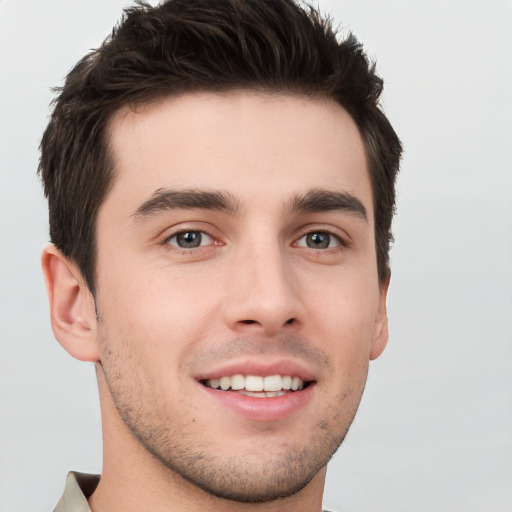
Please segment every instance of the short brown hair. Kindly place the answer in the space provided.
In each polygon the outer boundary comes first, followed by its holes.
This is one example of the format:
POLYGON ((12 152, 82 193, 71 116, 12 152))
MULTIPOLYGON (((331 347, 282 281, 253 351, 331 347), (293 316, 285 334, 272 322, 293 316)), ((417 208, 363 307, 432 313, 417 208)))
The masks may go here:
POLYGON ((389 272, 389 251, 392 219, 395 207, 395 181, 401 153, 400 141, 379 106, 383 84, 356 39, 351 35, 340 41, 329 19, 323 18, 313 7, 301 7, 292 0, 169 0, 156 7, 140 2, 125 11, 120 23, 102 45, 79 61, 69 74, 55 101, 52 115, 42 139, 39 170, 49 202, 50 237, 53 243, 68 257, 77 263, 90 289, 94 294, 95 274, 95 224, 98 210, 114 180, 113 166, 108 147, 108 123, 115 111, 127 104, 146 102, 158 97, 196 91, 225 91, 241 89, 321 96, 333 99, 346 109, 357 124, 365 144, 372 186, 375 216, 375 234, 379 280, 385 279, 389 272))

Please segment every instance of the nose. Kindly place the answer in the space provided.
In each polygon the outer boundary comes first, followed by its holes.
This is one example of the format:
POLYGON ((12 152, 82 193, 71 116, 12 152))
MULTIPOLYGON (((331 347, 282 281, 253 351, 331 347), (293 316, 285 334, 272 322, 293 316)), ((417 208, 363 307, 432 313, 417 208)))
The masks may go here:
POLYGON ((305 310, 299 296, 299 285, 290 261, 279 247, 255 251, 251 250, 240 255, 232 265, 223 310, 224 320, 228 327, 239 334, 250 333, 271 337, 283 332, 295 333, 303 325, 305 310))

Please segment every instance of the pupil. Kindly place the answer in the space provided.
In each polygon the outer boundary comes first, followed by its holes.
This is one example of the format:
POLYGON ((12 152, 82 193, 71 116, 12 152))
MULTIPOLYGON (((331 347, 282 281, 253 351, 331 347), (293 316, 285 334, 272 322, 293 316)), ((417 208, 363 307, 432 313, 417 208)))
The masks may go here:
POLYGON ((330 235, 327 233, 312 233, 307 236, 307 246, 311 248, 319 249, 324 248, 328 248, 330 241, 330 235))
POLYGON ((200 232, 191 231, 193 232, 185 232, 177 234, 177 243, 179 247, 186 248, 194 248, 200 246, 202 237, 200 232))

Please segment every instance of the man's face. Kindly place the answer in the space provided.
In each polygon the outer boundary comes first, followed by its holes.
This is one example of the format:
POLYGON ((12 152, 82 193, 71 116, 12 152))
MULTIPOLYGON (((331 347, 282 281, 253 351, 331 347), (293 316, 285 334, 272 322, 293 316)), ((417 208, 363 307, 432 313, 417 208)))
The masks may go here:
POLYGON ((116 113, 111 126, 116 175, 114 184, 99 212, 97 224, 97 279, 98 337, 102 367, 119 415, 141 444, 167 467, 214 495, 246 501, 263 501, 294 493, 319 474, 342 441, 356 412, 366 379, 369 359, 378 356, 386 344, 385 287, 378 284, 375 249, 372 194, 362 141, 354 122, 340 106, 323 100, 286 95, 261 95, 239 92, 222 95, 208 94, 187 95, 116 113))

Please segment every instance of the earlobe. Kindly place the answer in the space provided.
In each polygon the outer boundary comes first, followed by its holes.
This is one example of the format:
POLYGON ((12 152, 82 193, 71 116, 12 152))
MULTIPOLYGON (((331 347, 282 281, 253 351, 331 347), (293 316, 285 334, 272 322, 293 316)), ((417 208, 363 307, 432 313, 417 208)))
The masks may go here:
POLYGON ((66 351, 77 359, 84 361, 99 361, 99 355, 96 336, 96 317, 94 299, 85 283, 77 266, 62 254, 60 250, 53 245, 49 245, 42 253, 42 267, 45 279, 49 301, 52 330, 56 338, 66 351))
POLYGON ((372 345, 370 353, 370 360, 374 360, 380 356, 386 347, 389 335, 388 327, 387 308, 386 304, 387 302, 387 294, 390 278, 390 273, 385 281, 380 284, 380 290, 378 311, 374 327, 374 331, 372 345))

